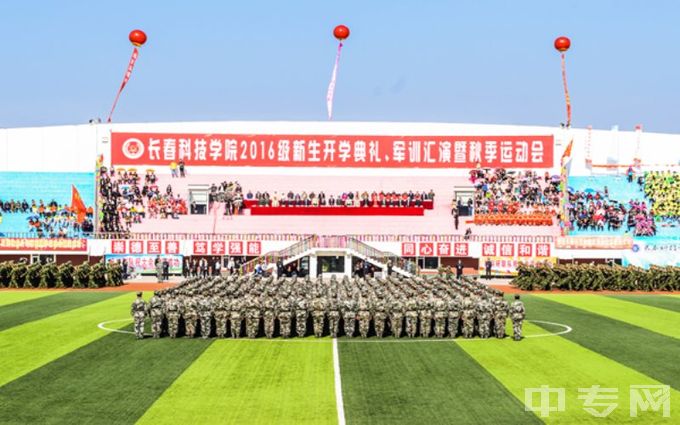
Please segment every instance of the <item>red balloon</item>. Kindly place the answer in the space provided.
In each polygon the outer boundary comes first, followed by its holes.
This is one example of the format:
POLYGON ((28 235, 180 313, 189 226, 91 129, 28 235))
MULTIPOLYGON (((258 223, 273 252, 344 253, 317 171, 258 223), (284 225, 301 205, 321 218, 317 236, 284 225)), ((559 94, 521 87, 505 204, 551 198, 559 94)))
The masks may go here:
POLYGON ((131 31, 129 35, 129 39, 132 44, 137 47, 141 46, 147 41, 147 37, 145 33, 141 30, 136 29, 132 31, 131 31))
POLYGON ((350 31, 348 27, 344 25, 339 25, 334 28, 333 34, 338 41, 342 41, 348 38, 350 34, 350 31))
POLYGON ((570 47, 570 43, 571 45, 570 39, 564 36, 559 36, 561 37, 556 38, 554 42, 554 48, 561 52, 566 52, 570 47))

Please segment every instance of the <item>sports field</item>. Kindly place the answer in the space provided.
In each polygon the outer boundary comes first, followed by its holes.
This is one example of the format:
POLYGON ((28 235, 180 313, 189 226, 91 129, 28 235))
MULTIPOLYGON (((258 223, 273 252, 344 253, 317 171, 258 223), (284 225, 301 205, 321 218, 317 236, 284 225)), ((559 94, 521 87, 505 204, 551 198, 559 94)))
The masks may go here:
MULTIPOLYGON (((499 340, 349 339, 236 340, 136 339, 129 333, 131 322, 127 320, 133 292, 25 292, 0 291, 0 424, 219 424, 335 424, 445 424, 617 423, 663 424, 680 423, 680 296, 523 295, 528 314, 524 341, 499 340), (554 411, 526 411, 525 390, 543 386, 553 391, 550 401, 554 411), (631 387, 632 385, 669 385, 671 417, 664 417, 663 391, 631 387), (598 386, 612 391, 598 393, 612 398, 588 398, 578 390, 598 386), (564 390, 564 408, 560 410, 557 402, 560 389, 564 390), (616 405, 606 417, 596 417, 593 413, 603 413, 609 405, 616 405), (637 414, 631 417, 631 393, 637 414)), ((540 407, 540 394, 533 394, 534 407, 540 407)))

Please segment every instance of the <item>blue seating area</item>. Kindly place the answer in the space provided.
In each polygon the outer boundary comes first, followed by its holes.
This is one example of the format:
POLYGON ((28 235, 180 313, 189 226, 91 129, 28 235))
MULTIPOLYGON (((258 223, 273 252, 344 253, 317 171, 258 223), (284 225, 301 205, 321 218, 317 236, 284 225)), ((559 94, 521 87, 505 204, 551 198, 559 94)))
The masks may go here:
MULTIPOLYGON (((11 200, 20 201, 26 200, 30 206, 31 200, 42 200, 47 204, 54 200, 61 206, 71 203, 71 186, 75 185, 86 207, 94 206, 95 200, 95 173, 59 173, 51 172, 47 173, 35 172, 0 172, 0 199, 4 202, 11 200)), ((0 224, 0 235, 5 235, 13 233, 28 233, 30 229, 27 221, 34 213, 26 213, 17 212, 13 213, 3 213, 2 220, 0 224)), ((77 234, 69 234, 68 236, 80 236, 77 234)))
MULTIPOLYGON (((583 192, 591 191, 596 192, 603 192, 605 185, 608 189, 610 200, 617 200, 625 204, 627 209, 630 200, 646 201, 644 193, 640 188, 636 181, 629 183, 625 175, 618 176, 569 176, 568 185, 571 190, 583 192)), ((657 220, 657 231, 656 236, 650 237, 644 237, 645 240, 655 240, 676 239, 680 238, 680 228, 676 227, 668 227, 662 226, 657 220)), ((624 225, 619 230, 609 230, 605 229, 601 231, 595 230, 581 230, 575 229, 569 234, 576 235, 590 235, 595 236, 624 235, 628 227, 624 225)))

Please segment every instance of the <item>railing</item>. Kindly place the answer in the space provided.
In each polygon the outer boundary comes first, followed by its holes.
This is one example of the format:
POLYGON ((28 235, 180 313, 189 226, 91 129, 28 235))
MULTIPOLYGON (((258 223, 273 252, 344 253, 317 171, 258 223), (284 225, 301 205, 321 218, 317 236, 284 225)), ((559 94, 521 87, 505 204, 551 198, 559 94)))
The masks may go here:
POLYGON ((258 263, 270 264, 275 262, 280 258, 284 259, 286 258, 293 257, 318 246, 318 237, 314 235, 288 247, 278 251, 274 251, 263 255, 247 262, 242 265, 242 270, 244 274, 253 272, 258 263))
POLYGON ((392 262, 393 266, 405 269, 406 261, 402 258, 392 253, 381 251, 354 238, 348 238, 348 248, 353 250, 366 257, 373 259, 378 262, 386 264, 390 261, 392 262))
MULTIPOLYGON (((300 242, 316 235, 311 234, 273 233, 200 233, 156 232, 136 232, 132 233, 110 232, 96 232, 92 233, 85 233, 82 237, 90 239, 102 239, 106 240, 123 239, 148 240, 207 240, 228 241, 232 240, 247 241, 291 241, 300 242)), ((433 234, 427 235, 422 234, 408 235, 372 235, 368 234, 345 236, 361 242, 500 242, 525 242, 552 243, 556 237, 551 236, 524 236, 472 235, 466 240, 462 235, 437 235, 433 234)), ((26 232, 4 232, 1 237, 12 238, 27 238, 32 239, 37 238, 37 234, 26 232)), ((329 236, 319 236, 319 238, 339 238, 330 234, 329 236)))

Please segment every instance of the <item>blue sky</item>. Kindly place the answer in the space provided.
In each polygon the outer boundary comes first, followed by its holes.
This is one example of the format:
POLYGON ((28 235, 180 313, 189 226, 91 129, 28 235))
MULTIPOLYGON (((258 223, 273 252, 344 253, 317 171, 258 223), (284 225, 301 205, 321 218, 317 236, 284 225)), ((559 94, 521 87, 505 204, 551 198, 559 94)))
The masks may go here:
POLYGON ((573 40, 567 63, 573 107, 573 125, 628 129, 641 122, 647 131, 680 133, 680 86, 679 79, 680 1, 446 1, 432 0, 256 1, 135 1, 105 2, 77 1, 43 2, 31 1, 1 2, 0 11, 3 63, 0 67, 0 127, 85 123, 90 117, 106 117, 126 67, 132 48, 126 38, 132 28, 144 29, 149 37, 114 117, 115 122, 221 120, 325 120, 325 94, 337 45, 330 31, 341 22, 353 31, 343 50, 336 93, 335 120, 418 121, 558 125, 565 116, 558 54, 551 45, 557 35, 567 35, 573 40))

